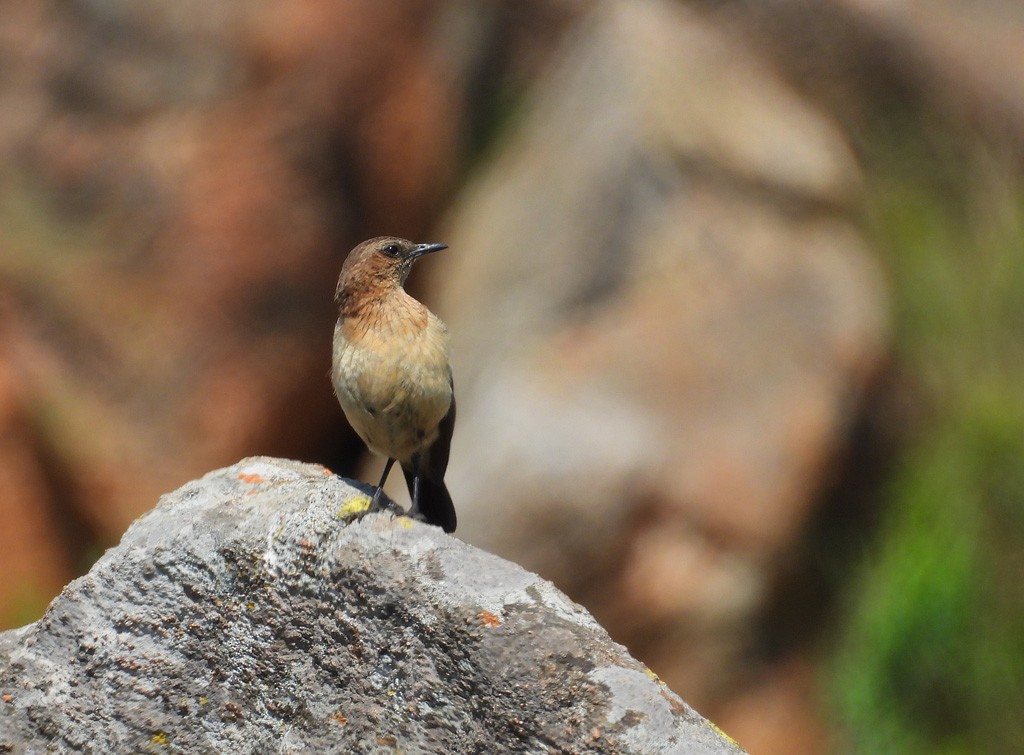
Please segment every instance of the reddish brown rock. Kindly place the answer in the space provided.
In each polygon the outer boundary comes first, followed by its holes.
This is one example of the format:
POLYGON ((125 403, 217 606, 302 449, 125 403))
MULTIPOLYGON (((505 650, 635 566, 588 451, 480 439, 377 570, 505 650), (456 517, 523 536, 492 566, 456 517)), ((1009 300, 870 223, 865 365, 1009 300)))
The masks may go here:
POLYGON ((786 660, 757 674, 752 684, 723 707, 717 723, 745 746, 749 752, 767 755, 815 755, 842 750, 836 740, 822 725, 822 706, 817 687, 816 668, 805 659, 795 658, 786 660))
POLYGON ((24 397, 5 362, 0 359, 0 576, 0 625, 15 625, 33 617, 44 608, 48 600, 74 575, 70 558, 59 535, 60 527, 54 516, 57 512, 47 507, 56 492, 40 453, 40 441, 35 432, 24 397))

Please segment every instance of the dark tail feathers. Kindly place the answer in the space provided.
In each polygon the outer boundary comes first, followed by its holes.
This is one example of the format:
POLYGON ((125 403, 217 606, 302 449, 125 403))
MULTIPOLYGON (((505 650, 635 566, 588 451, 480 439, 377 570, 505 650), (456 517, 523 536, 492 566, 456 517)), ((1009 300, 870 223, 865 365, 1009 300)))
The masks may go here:
MULTIPOLYGON (((439 526, 447 533, 451 533, 455 531, 457 524, 457 517, 453 502, 443 481, 438 482, 430 479, 425 475, 421 475, 420 481, 419 512, 426 522, 439 526)), ((411 498, 414 494, 414 472, 403 467, 403 471, 411 498)))

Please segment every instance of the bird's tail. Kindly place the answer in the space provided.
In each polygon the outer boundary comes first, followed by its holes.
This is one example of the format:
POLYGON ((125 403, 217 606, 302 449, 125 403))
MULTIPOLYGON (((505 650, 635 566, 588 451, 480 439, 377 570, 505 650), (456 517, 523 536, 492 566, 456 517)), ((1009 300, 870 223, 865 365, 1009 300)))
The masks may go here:
MULTIPOLYGON (((420 485, 418 507, 419 513, 426 522, 439 526, 447 533, 454 532, 458 523, 455 508, 444 481, 435 481, 423 474, 420 478, 420 485)), ((415 475, 414 471, 403 466, 403 470, 411 497, 415 500, 414 488, 415 482, 415 475)))

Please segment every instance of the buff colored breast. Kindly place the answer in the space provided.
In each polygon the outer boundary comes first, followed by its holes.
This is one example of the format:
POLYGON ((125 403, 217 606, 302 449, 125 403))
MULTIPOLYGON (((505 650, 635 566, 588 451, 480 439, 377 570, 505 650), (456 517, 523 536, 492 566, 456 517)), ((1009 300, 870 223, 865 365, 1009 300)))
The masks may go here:
POLYGON ((430 446, 437 439, 437 426, 448 411, 452 400, 448 331, 444 323, 418 302, 399 290, 396 298, 358 318, 342 318, 335 328, 332 379, 337 397, 349 422, 370 449, 384 456, 406 462, 416 453, 430 446))

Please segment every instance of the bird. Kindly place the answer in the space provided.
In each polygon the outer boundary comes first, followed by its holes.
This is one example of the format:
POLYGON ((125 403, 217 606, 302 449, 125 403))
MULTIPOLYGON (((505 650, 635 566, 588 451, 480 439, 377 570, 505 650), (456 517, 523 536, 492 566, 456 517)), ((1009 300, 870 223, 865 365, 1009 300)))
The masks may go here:
POLYGON ((407 515, 441 527, 445 532, 452 533, 458 524, 455 509, 444 481, 456 415, 453 378, 450 364, 448 328, 437 316, 403 289, 414 262, 421 257, 448 248, 444 243, 416 243, 398 237, 384 236, 366 240, 353 248, 342 265, 335 296, 339 316, 334 331, 331 377, 335 394, 349 423, 369 449, 387 459, 370 507, 377 509, 384 484, 396 460, 404 473, 412 503, 407 515))

